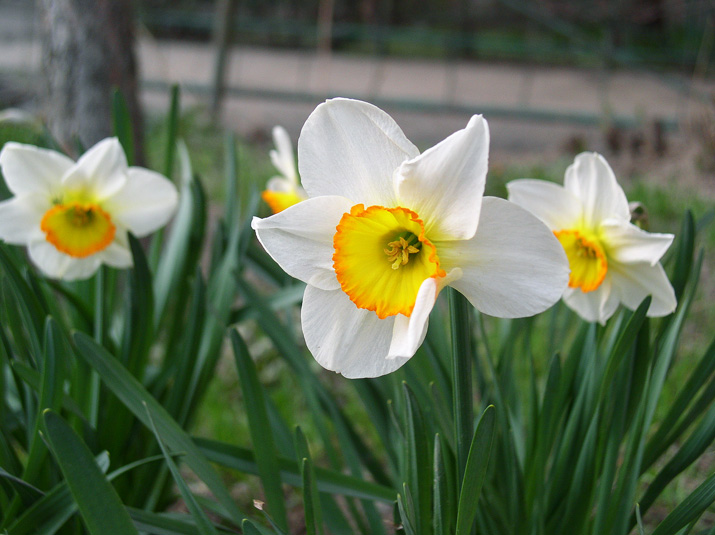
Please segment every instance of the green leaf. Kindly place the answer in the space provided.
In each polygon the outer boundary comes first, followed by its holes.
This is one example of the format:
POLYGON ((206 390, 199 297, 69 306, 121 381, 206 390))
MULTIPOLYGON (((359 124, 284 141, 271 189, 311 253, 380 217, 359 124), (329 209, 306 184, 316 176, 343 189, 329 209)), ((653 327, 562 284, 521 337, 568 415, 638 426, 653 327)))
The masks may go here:
POLYGON ((683 219, 680 232, 678 236, 678 246, 675 252, 676 258, 676 262, 673 270, 672 283, 676 298, 678 302, 681 300, 685 287, 690 276, 693 262, 695 237, 696 232, 695 228, 695 224, 692 212, 688 210, 683 219))
POLYGON ((295 430, 295 447, 302 477, 303 483, 303 491, 306 531, 310 535, 323 535, 323 529, 322 512, 315 482, 315 473, 307 442, 301 429, 298 425, 295 430))
MULTIPOLYGON (((155 513, 139 509, 128 507, 127 509, 130 516, 139 530, 154 535, 197 535, 197 523, 193 518, 188 515, 168 514, 155 513)), ((216 533, 225 534, 236 534, 234 530, 223 529, 219 527, 216 533)), ((244 531, 244 535, 250 532, 244 531)))
POLYGON ((469 451, 460 492, 456 528, 456 535, 469 535, 477 511, 479 497, 486 478, 494 435, 495 425, 495 411, 493 406, 489 406, 483 413, 475 430, 469 451))
POLYGON ((193 274, 200 255, 205 235, 206 217, 206 203, 205 194, 200 182, 193 176, 187 149, 181 142, 178 146, 181 165, 181 191, 178 209, 173 221, 172 228, 162 255, 160 256, 154 283, 154 323, 156 327, 165 317, 168 304, 173 301, 177 301, 176 310, 182 310, 181 303, 185 297, 182 293, 186 282, 193 274))
MULTIPOLYGON (((335 494, 368 500, 373 500, 391 503, 395 501, 395 491, 388 487, 335 471, 315 466, 317 485, 318 490, 323 493, 335 494)), ((223 466, 251 474, 259 474, 253 451, 241 447, 199 437, 195 437, 194 441, 208 459, 223 466)), ((298 487, 303 484, 295 460, 278 458, 282 480, 288 484, 298 487)))
POLYGON ((432 508, 431 497, 433 482, 433 464, 430 458, 434 450, 430 446, 421 409, 414 393, 404 381, 402 385, 404 400, 405 439, 404 446, 405 472, 403 476, 411 495, 415 500, 413 512, 415 527, 418 533, 428 535, 432 530, 432 508))
POLYGON ((712 444, 715 439, 715 404, 713 404, 693 432, 649 485, 643 497, 640 501, 642 512, 647 511, 668 484, 672 480, 700 457, 712 444))
POLYGON ((172 179, 174 162, 177 143, 178 130, 180 114, 180 89, 178 84, 173 84, 171 88, 170 103, 169 112, 167 118, 167 132, 164 167, 164 175, 171 180, 172 179))
POLYGON ((469 320, 470 305, 466 298, 454 289, 450 288, 449 298, 451 315, 453 403, 457 451, 457 483, 461 482, 469 453, 466 446, 472 434, 472 429, 474 414, 472 395, 471 368, 473 359, 471 345, 471 324, 469 320))
POLYGON ((715 502, 715 473, 708 478, 668 515, 658 526, 651 535, 674 535, 680 530, 699 517, 711 504, 715 502))
POLYGON ((171 417, 166 411, 144 388, 115 358, 84 333, 75 333, 74 337, 78 350, 78 354, 88 362, 98 373, 107 386, 144 425, 149 427, 150 423, 144 407, 145 402, 150 411, 158 429, 172 450, 186 452, 185 462, 208 487, 220 503, 224 506, 236 523, 242 522, 244 516, 238 509, 221 479, 202 453, 187 434, 171 417))
POLYGON ((119 140, 126 155, 127 162, 130 166, 134 164, 135 160, 134 149, 134 139, 131 118, 126 101, 121 92, 116 88, 112 96, 112 113, 113 133, 119 140))
POLYGON ((150 412, 145 402, 146 413, 153 432, 174 480, 178 487, 182 497, 197 525, 199 532, 203 535, 217 535, 217 532, 204 512, 199 506, 190 490, 181 476, 177 467, 170 455, 155 425, 150 412))
POLYGON ((263 396, 263 389, 260 385, 254 363, 251 359, 247 346, 236 329, 232 329, 230 333, 236 364, 244 398, 252 441, 259 473, 264 490, 268 507, 277 524, 285 531, 288 526, 280 475, 280 469, 277 459, 273 436, 263 396))
POLYGON ((139 535, 116 492, 97 465, 93 456, 85 444, 65 422, 55 413, 48 410, 43 416, 47 437, 54 455, 76 502, 80 513, 89 532, 94 535, 105 535, 109 533, 116 535, 139 535))

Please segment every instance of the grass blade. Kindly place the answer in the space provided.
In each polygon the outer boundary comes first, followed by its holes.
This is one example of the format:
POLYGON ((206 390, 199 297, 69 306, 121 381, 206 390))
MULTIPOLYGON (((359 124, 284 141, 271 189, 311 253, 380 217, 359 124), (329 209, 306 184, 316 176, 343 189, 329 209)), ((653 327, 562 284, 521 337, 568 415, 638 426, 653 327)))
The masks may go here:
POLYGON ((144 405, 145 402, 150 411, 158 429, 165 438, 166 442, 173 450, 186 452, 186 464, 204 481, 216 498, 225 508, 236 523, 240 524, 245 517, 238 509, 221 479, 200 450, 186 433, 166 411, 116 359, 84 333, 75 333, 74 339, 77 345, 79 355, 83 358, 97 371, 104 382, 132 413, 146 426, 150 425, 144 405))
POLYGON ((263 487, 268 507, 279 527, 286 531, 288 526, 280 475, 280 470, 276 454, 275 446, 263 394, 263 389, 259 381, 255 367, 245 343, 236 329, 231 329, 230 336, 236 364, 246 407, 246 411, 259 474, 263 487))
POLYGON ((201 535, 218 535, 215 529, 204 512, 200 507, 182 477, 176 465, 168 451, 156 427, 150 412, 145 402, 144 404, 148 420, 165 459, 167 465, 186 505, 195 521, 198 529, 201 535))
POLYGON ((65 422, 55 413, 48 410, 43 415, 45 430, 53 453, 63 474, 89 532, 93 535, 105 535, 109 533, 116 535, 139 535, 115 490, 100 470, 87 446, 65 422))
POLYGON ((457 515, 456 535, 470 535, 473 522, 477 511, 479 497, 486 478, 495 428, 495 411, 493 406, 489 406, 484 412, 478 423, 473 435, 462 482, 457 515))

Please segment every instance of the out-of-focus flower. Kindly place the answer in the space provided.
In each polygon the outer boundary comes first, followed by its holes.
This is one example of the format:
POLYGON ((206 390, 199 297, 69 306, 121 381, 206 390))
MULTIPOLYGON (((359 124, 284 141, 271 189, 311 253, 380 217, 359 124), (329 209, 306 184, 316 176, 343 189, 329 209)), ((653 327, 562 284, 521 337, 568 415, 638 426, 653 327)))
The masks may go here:
POLYGON ((300 185, 291 140, 285 129, 276 125, 273 129, 273 138, 276 149, 270 151, 270 157, 273 164, 281 174, 271 178, 268 182, 266 188, 262 193, 262 198, 269 206, 274 214, 279 212, 306 199, 307 195, 305 191, 300 185))
POLYGON ((565 303, 587 321, 604 323, 612 316, 620 302, 634 310, 646 296, 653 295, 648 316, 662 316, 671 313, 677 305, 672 287, 659 261, 672 242, 673 235, 646 232, 630 222, 631 214, 626 197, 609 165, 601 155, 594 153, 581 153, 566 171, 564 187, 542 180, 522 179, 508 183, 509 200, 529 210, 551 228, 566 252, 571 270, 569 285, 563 296, 565 303))
POLYGON ((0 170, 13 197, 0 203, 0 238, 8 243, 28 246, 29 257, 47 276, 69 280, 89 278, 102 263, 119 268, 130 267, 132 262, 127 233, 131 232, 138 237, 145 236, 167 223, 176 208, 178 197, 176 189, 170 181, 158 173, 140 167, 128 167, 122 147, 116 138, 107 138, 91 148, 76 162, 61 153, 29 145, 7 142, 0 153, 0 170))
POLYGON ((307 283, 301 312, 303 333, 308 347, 320 365, 349 377, 376 377, 396 370, 414 354, 424 339, 429 314, 441 289, 450 284, 482 312, 501 317, 520 317, 539 313, 557 301, 568 281, 568 264, 562 248, 548 228, 527 211, 503 199, 483 197, 487 169, 489 133, 486 121, 480 116, 473 116, 466 127, 421 154, 389 115, 368 103, 346 99, 333 99, 319 105, 304 124, 298 144, 299 168, 308 199, 266 219, 254 218, 252 225, 264 247, 286 272, 307 283))

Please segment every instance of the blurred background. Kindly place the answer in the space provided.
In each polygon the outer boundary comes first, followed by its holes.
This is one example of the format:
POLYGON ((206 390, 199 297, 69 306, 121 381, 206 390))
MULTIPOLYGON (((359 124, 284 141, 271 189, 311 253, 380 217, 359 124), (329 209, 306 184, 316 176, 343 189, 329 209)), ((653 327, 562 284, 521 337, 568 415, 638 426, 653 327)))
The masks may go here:
POLYGON ((210 192, 219 195, 224 131, 236 132, 244 144, 244 155, 259 183, 273 173, 267 158, 272 126, 283 124, 295 142, 308 113, 323 99, 342 95, 367 100, 387 110, 422 150, 464 126, 473 113, 483 113, 490 125, 492 142, 489 193, 504 196, 503 182, 520 176, 560 180, 573 155, 586 149, 605 154, 629 194, 656 210, 664 221, 676 222, 687 205, 703 213, 715 200, 715 1, 706 0, 39 0, 0 0, 0 108, 5 130, 27 118, 46 125, 62 147, 70 153, 111 133, 112 90, 119 87, 134 118, 137 162, 151 165, 158 152, 173 83, 181 86, 182 122, 179 129, 210 192))
POLYGON ((296 139, 303 122, 315 105, 329 96, 349 96, 372 101, 394 115, 409 137, 420 146, 429 146, 465 124, 471 113, 484 113, 491 125, 494 157, 517 158, 590 149, 620 155, 660 157, 682 151, 680 135, 705 136, 702 160, 713 160, 713 53, 715 5, 712 0, 307 0, 36 0, 0 0, 0 108, 17 107, 40 113, 60 139, 58 121, 73 122, 72 115, 88 112, 97 122, 109 107, 76 86, 101 82, 120 87, 132 107, 134 87, 147 115, 164 112, 171 83, 182 85, 185 106, 200 109, 224 127, 260 141, 274 124, 283 124, 296 139))

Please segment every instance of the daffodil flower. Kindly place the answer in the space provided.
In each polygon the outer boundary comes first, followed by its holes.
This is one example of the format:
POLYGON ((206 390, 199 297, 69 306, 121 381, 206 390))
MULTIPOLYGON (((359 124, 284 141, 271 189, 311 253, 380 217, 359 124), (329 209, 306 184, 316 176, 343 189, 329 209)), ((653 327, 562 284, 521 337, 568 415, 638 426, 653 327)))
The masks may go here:
POLYGON ((299 184, 299 179, 294 157, 293 148, 289 135, 283 127, 276 125, 273 129, 273 138, 276 149, 270 151, 270 158, 275 168, 279 171, 280 175, 272 177, 268 182, 266 188, 262 193, 262 198, 269 206, 274 214, 283 210, 306 199, 307 195, 305 191, 299 184))
POLYGON ((568 281, 568 265, 562 248, 548 228, 531 214, 514 204, 498 198, 483 197, 487 168, 489 133, 486 121, 480 116, 473 116, 466 127, 421 154, 388 114, 365 102, 335 98, 318 106, 305 123, 298 144, 299 170, 310 198, 266 219, 254 218, 252 225, 265 249, 287 273, 307 283, 301 313, 302 327, 308 348, 321 366, 349 377, 375 377, 394 371, 412 357, 425 337, 429 314, 440 291, 449 284, 466 296, 475 307, 486 314, 503 317, 521 317, 539 313, 557 301, 568 281))
POLYGON ((0 170, 13 197, 0 203, 0 238, 8 243, 27 246, 31 260, 49 277, 71 280, 88 278, 103 264, 119 268, 131 267, 132 261, 127 232, 131 232, 138 237, 145 236, 167 223, 176 208, 178 197, 176 189, 170 181, 158 173, 138 167, 128 167, 125 155, 117 138, 107 138, 91 148, 76 162, 59 152, 12 142, 6 143, 0 153, 0 170))
POLYGON ((596 153, 581 153, 566 171, 564 186, 540 180, 522 179, 508 183, 509 200, 530 211, 550 227, 564 248, 571 268, 569 283, 563 297, 566 304, 587 321, 605 323, 622 303, 629 309, 635 309, 648 294, 653 296, 647 315, 652 316, 663 316, 672 312, 676 306, 674 291, 659 261, 672 242, 673 235, 647 232, 632 224, 628 201, 612 170, 604 158, 596 153))

